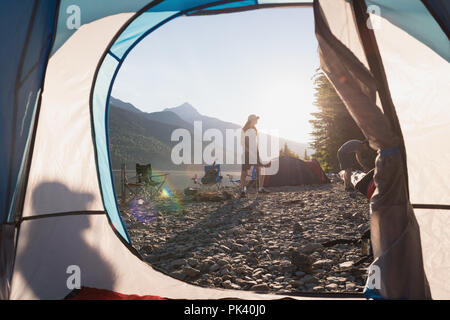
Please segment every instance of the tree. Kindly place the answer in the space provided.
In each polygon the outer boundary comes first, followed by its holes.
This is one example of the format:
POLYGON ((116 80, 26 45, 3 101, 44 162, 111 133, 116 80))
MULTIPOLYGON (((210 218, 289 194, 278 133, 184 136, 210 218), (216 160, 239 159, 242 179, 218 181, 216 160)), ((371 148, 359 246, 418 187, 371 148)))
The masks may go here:
MULTIPOLYGON (((346 108, 333 86, 322 71, 318 71, 314 77, 315 92, 313 104, 319 109, 311 115, 316 119, 310 120, 313 128, 312 134, 313 138, 311 145, 315 150, 313 156, 321 165, 325 171, 339 171, 339 165, 337 157, 337 152, 340 146, 347 141, 353 139, 365 140, 365 138, 361 131, 352 118, 346 108)), ((363 156, 368 166, 373 167, 375 152, 366 152, 363 156)), ((359 168, 355 160, 354 168, 359 168)))
POLYGON ((285 142, 284 146, 280 151, 279 157, 280 156, 281 158, 282 156, 291 157, 295 158, 300 159, 300 156, 294 152, 290 149, 289 148, 287 143, 285 142))
POLYGON ((307 153, 307 149, 305 149, 304 152, 304 160, 310 160, 310 158, 307 153))

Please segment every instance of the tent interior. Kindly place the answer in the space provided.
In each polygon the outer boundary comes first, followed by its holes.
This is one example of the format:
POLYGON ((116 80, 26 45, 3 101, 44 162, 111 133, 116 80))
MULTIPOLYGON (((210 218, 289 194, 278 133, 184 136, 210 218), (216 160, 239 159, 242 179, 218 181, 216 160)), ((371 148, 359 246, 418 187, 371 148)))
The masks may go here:
MULTIPOLYGON (((0 4, 2 23, 0 34, 5 43, 0 53, 2 60, 1 91, 1 147, 6 153, 0 160, 0 299, 62 299, 70 293, 69 278, 74 265, 81 271, 81 286, 127 294, 148 295, 174 299, 210 299, 231 298, 254 299, 278 299, 285 296, 230 289, 205 288, 183 282, 161 272, 144 261, 133 246, 121 214, 113 177, 108 124, 110 99, 116 77, 130 52, 143 40, 159 28, 179 17, 188 16, 216 15, 271 8, 303 7, 314 11, 315 32, 318 42, 321 69, 333 85, 352 117, 378 155, 375 164, 374 182, 377 189, 370 200, 370 224, 373 255, 364 292, 366 297, 384 299, 450 299, 450 204, 448 183, 450 171, 450 153, 445 151, 445 140, 450 134, 450 113, 446 112, 449 92, 450 56, 448 11, 449 3, 437 0, 366 0, 340 1, 248 0, 222 1, 200 0, 131 0, 126 2, 117 0, 58 0, 37 1, 5 1, 0 4), (10 37, 10 31, 18 29, 17 37, 10 37), (379 286, 372 286, 374 276, 379 286), (77 12, 82 16, 77 22, 77 12)), ((310 294, 288 295, 300 299, 347 297, 343 295, 310 294)))

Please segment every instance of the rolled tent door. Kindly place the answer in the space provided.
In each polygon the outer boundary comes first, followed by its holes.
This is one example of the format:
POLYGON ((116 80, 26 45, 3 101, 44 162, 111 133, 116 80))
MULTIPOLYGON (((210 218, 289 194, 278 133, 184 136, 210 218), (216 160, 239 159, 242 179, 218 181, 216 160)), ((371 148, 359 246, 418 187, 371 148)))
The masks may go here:
POLYGON ((370 267, 365 292, 368 297, 394 299, 427 299, 431 298, 428 282, 424 272, 420 233, 412 207, 408 200, 408 189, 406 171, 402 150, 403 144, 401 133, 396 131, 396 119, 385 113, 389 105, 389 86, 384 85, 383 66, 377 55, 376 42, 369 49, 367 43, 350 42, 347 37, 355 32, 358 40, 361 36, 362 28, 367 28, 366 23, 363 27, 358 22, 362 17, 356 6, 363 3, 340 1, 321 0, 314 3, 316 34, 318 39, 321 67, 333 84, 353 118, 369 141, 372 148, 378 150, 374 179, 376 190, 371 199, 371 237, 375 260, 370 267))

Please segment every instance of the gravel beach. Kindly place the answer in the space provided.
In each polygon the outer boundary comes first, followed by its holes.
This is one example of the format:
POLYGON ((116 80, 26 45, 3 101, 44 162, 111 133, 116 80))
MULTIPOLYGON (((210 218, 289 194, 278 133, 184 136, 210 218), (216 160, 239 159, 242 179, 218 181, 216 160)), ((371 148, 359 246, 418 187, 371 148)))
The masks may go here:
POLYGON ((275 293, 330 292, 362 292, 366 277, 367 268, 371 261, 367 236, 369 225, 369 201, 357 192, 345 192, 342 183, 334 182, 329 184, 304 186, 269 188, 270 194, 249 194, 248 198, 241 199, 229 191, 219 196, 206 199, 185 196, 171 197, 170 201, 162 201, 147 203, 141 199, 134 199, 121 208, 133 245, 141 254, 145 260, 157 269, 178 279, 201 286, 275 293))

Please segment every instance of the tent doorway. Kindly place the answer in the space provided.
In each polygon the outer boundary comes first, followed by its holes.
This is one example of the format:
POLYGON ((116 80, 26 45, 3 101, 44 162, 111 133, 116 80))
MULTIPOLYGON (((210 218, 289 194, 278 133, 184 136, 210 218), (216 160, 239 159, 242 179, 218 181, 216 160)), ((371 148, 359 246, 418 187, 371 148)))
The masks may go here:
MULTIPOLYGON (((211 164, 204 160, 201 164, 174 165, 171 158, 173 148, 179 141, 171 141, 171 133, 181 128, 194 132, 194 121, 200 121, 204 130, 213 129, 221 131, 225 139, 227 129, 241 129, 248 114, 257 113, 261 123, 285 133, 304 131, 309 139, 311 113, 315 111, 313 104, 313 77, 319 65, 312 8, 278 8, 211 16, 192 16, 180 18, 155 30, 129 53, 115 79, 109 103, 109 131, 112 168, 117 170, 123 162, 132 170, 135 163, 151 163, 156 172, 170 172, 161 199, 128 198, 120 207, 131 241, 147 262, 159 270, 178 279, 205 287, 248 290, 287 294, 306 293, 362 294, 369 261, 359 262, 365 255, 360 237, 368 229, 367 200, 357 194, 347 195, 335 179, 331 184, 318 162, 309 159, 313 152, 308 146, 308 140, 298 141, 283 139, 275 147, 282 152, 272 159, 276 164, 277 172, 266 176, 264 186, 272 193, 255 198, 251 193, 248 200, 239 199, 239 193, 229 188, 228 173, 238 180, 240 165, 221 163, 222 187, 211 197, 186 195, 183 190, 193 186, 191 178, 195 175, 202 176, 203 165, 211 164)), ((117 173, 114 177, 116 187, 120 178, 117 173)), ((228 149, 223 148, 224 160, 228 149)))

